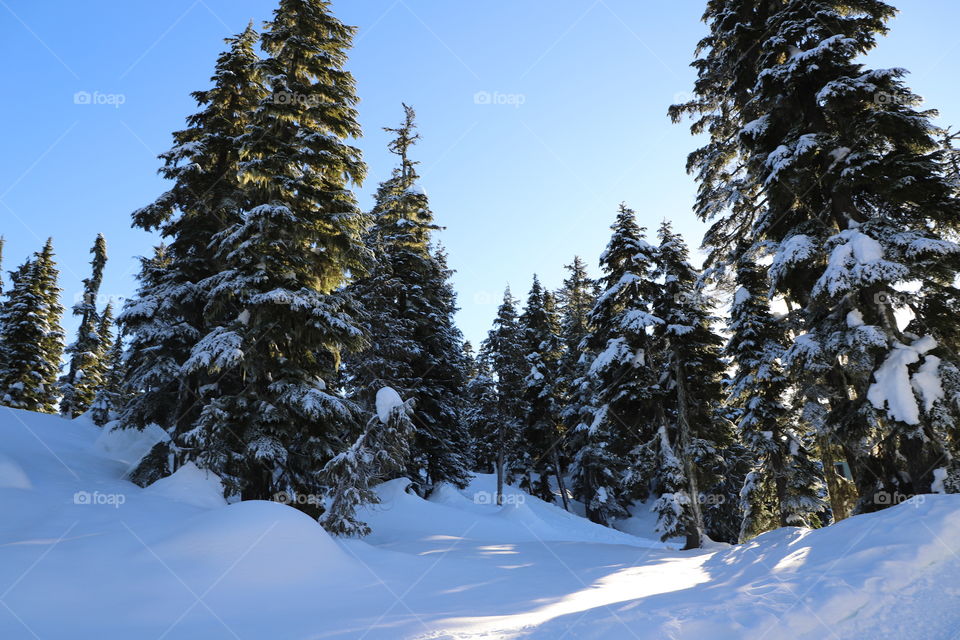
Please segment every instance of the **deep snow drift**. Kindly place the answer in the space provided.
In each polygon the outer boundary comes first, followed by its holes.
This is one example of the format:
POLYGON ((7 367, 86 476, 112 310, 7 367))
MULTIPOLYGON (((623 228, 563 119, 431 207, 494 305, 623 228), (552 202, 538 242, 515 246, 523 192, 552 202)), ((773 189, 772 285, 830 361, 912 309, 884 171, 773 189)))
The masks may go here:
POLYGON ((956 638, 960 631, 960 496, 927 496, 877 514, 859 516, 823 530, 783 529, 744 544, 682 553, 645 536, 650 518, 640 513, 621 527, 635 535, 604 528, 512 489, 503 508, 492 505, 493 478, 480 475, 466 491, 443 486, 428 502, 404 492, 405 481, 391 481, 378 489, 383 501, 361 514, 375 532, 364 540, 334 540, 308 517, 287 506, 262 501, 225 505, 216 479, 191 466, 145 490, 121 479, 139 449, 134 439, 108 438, 82 418, 74 422, 0 407, 0 638, 195 639, 452 638, 839 638, 956 638))

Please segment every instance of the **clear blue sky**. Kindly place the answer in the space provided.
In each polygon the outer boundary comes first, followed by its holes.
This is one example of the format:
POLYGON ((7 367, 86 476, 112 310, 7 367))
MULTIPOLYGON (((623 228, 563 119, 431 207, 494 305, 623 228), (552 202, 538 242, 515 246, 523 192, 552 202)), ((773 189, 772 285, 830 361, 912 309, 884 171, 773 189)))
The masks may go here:
MULTIPOLYGON (((370 193, 392 168, 381 127, 399 122, 401 100, 417 107, 423 140, 416 152, 438 222, 448 228, 439 236, 449 251, 460 302, 459 325, 474 343, 484 336, 507 282, 522 300, 536 271, 550 288, 558 286, 573 255, 580 254, 594 267, 619 201, 627 201, 651 229, 663 218, 671 219, 696 247, 704 227, 689 213, 695 186, 684 170, 685 156, 695 145, 685 126, 671 125, 665 114, 669 103, 686 97, 692 85, 691 52, 706 29, 699 20, 704 3, 699 0, 535 0, 484 2, 437 0, 338 0, 333 6, 341 19, 360 28, 349 66, 358 78, 364 150, 371 174, 360 193, 361 206, 370 207, 370 193)), ((103 293, 127 297, 134 289, 135 256, 148 253, 156 238, 130 227, 130 211, 149 202, 165 189, 155 156, 170 145, 170 135, 196 107, 188 93, 206 87, 223 37, 241 31, 251 17, 259 25, 275 8, 272 0, 165 0, 159 3, 122 0, 0 0, 0 59, 4 59, 3 150, 0 154, 0 233, 6 236, 4 271, 12 269, 52 234, 60 261, 66 300, 70 305, 88 271, 88 251, 97 232, 107 235, 111 258, 103 293), (121 97, 123 104, 74 104, 76 92, 121 97)), ((960 123, 960 45, 956 33, 960 4, 953 0, 900 0, 901 15, 868 63, 877 67, 900 66, 913 71, 907 82, 942 114, 942 124, 960 123)))

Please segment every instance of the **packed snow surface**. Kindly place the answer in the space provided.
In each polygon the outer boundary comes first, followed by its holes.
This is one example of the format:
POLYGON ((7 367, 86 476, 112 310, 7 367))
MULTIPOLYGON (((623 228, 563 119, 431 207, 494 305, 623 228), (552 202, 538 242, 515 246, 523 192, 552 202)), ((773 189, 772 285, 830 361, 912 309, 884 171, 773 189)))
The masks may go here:
POLYGON ((924 496, 879 513, 855 517, 823 530, 780 529, 738 546, 716 545, 684 552, 652 539, 652 514, 641 505, 615 530, 597 526, 574 514, 507 487, 502 506, 496 506, 494 477, 478 475, 465 490, 443 485, 426 501, 409 492, 406 480, 393 480, 378 487, 382 502, 362 511, 374 533, 362 540, 338 540, 328 535, 307 515, 279 503, 252 501, 227 505, 219 496, 218 480, 190 465, 145 490, 122 479, 137 448, 133 434, 105 436, 84 417, 74 421, 0 408, 0 637, 4 639, 297 639, 344 638, 387 639, 610 638, 614 639, 853 638, 955 639, 960 629, 960 496, 924 496))

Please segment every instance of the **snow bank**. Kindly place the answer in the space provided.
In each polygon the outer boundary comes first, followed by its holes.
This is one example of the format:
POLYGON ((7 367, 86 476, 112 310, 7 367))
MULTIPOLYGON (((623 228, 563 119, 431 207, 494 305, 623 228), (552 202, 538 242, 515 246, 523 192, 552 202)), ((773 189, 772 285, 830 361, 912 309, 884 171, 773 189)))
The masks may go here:
POLYGON ((104 427, 100 437, 96 440, 95 447, 112 459, 126 463, 131 470, 147 455, 154 445, 168 439, 166 432, 157 425, 150 425, 141 431, 136 429, 121 429, 117 427, 117 423, 110 423, 104 427))
POLYGON ((427 501, 405 490, 411 482, 402 478, 381 484, 376 490, 381 503, 363 508, 357 517, 371 526, 373 533, 365 539, 377 544, 439 536, 455 539, 505 542, 548 541, 591 542, 661 548, 662 544, 598 525, 525 493, 514 487, 504 486, 504 506, 496 506, 496 477, 491 474, 477 474, 463 492, 451 486, 440 487, 427 501))
POLYGON ((175 531, 152 543, 144 553, 159 555, 178 575, 199 585, 211 583, 229 569, 232 588, 263 588, 311 579, 325 581, 339 580, 356 569, 355 564, 332 538, 310 517, 288 506, 266 501, 245 501, 219 509, 205 512, 188 519, 175 531))
MULTIPOLYGON (((406 491, 407 480, 391 480, 376 489, 382 501, 359 514, 375 531, 363 540, 332 539, 311 517, 282 504, 252 500, 223 507, 215 479, 190 466, 144 490, 123 479, 129 462, 118 462, 116 446, 103 446, 101 430, 81 421, 0 408, 0 541, 0 639, 252 638, 401 640, 406 639, 608 638, 726 640, 753 638, 924 640, 955 637, 960 625, 960 495, 923 496, 879 513, 857 516, 823 530, 781 529, 742 545, 679 552, 657 542, 600 526, 507 486, 502 507, 495 504, 495 476, 478 475, 465 490, 440 485, 428 501, 406 491)), ((649 513, 641 508, 621 527, 640 533, 650 530, 649 513)))
POLYGON ((19 464, 1 453, 0 456, 0 489, 31 489, 31 484, 28 477, 19 464))
POLYGON ((205 470, 201 470, 194 463, 190 462, 176 471, 173 475, 159 480, 147 487, 145 492, 154 496, 161 496, 169 499, 204 508, 214 508, 226 506, 226 501, 223 496, 223 486, 219 477, 205 470))

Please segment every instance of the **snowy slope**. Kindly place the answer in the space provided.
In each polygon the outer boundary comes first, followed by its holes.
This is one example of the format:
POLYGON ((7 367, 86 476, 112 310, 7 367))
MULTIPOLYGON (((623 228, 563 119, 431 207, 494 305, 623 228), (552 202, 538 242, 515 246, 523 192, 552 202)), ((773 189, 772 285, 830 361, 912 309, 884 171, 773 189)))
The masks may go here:
POLYGON ((375 530, 366 540, 334 540, 302 513, 277 503, 253 502, 224 505, 215 479, 190 466, 146 490, 121 480, 137 443, 97 442, 102 431, 80 419, 73 421, 0 408, 0 635, 3 640, 26 638, 170 639, 469 638, 904 638, 955 638, 960 632, 960 496, 931 496, 814 532, 796 529, 771 532, 746 545, 680 553, 652 540, 600 527, 512 489, 503 509, 492 505, 493 479, 481 475, 463 492, 446 486, 426 501, 405 492, 405 481, 392 481, 378 488, 383 501, 362 514, 375 530))

